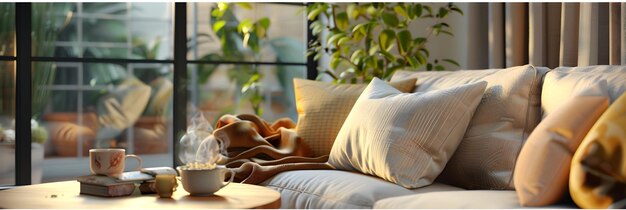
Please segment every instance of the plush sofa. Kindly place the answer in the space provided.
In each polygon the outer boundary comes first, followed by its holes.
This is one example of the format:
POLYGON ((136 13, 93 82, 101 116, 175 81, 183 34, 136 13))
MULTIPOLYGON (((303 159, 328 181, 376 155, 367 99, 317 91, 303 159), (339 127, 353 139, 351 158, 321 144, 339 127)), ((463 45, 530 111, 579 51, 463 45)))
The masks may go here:
MULTIPOLYGON (((418 77, 414 91, 428 91, 483 80, 493 86, 490 93, 486 93, 476 111, 480 112, 482 106, 497 106, 500 110, 481 110, 485 113, 492 113, 500 118, 497 123, 482 123, 476 113, 461 143, 441 174, 433 184, 415 189, 408 189, 377 177, 356 172, 333 170, 304 170, 284 172, 273 177, 261 184, 281 192, 282 208, 479 208, 521 208, 512 178, 516 159, 527 137, 540 120, 564 99, 570 97, 573 88, 584 80, 607 80, 610 99, 612 102, 626 90, 626 66, 560 67, 552 70, 528 65, 505 69, 471 70, 444 72, 416 72, 400 71, 395 74, 391 81, 409 77, 418 77), (476 137, 480 131, 493 129, 497 135, 476 137), (542 92, 542 87, 551 89, 550 93, 542 92), (487 97, 496 93, 497 97, 487 97)), ((575 204, 567 198, 547 208, 576 208, 575 204)))

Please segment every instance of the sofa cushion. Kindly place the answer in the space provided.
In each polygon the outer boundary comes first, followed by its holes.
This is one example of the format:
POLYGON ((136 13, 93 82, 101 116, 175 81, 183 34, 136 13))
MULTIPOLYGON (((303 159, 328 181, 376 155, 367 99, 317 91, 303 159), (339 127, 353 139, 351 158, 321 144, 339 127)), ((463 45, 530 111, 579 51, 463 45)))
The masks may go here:
POLYGON ((411 93, 402 93, 379 79, 374 78, 358 99, 338 134, 331 151, 328 163, 342 170, 356 171, 377 176, 407 188, 416 188, 430 185, 441 172, 459 144, 476 107, 480 101, 487 83, 481 82, 463 85, 435 91, 411 93))
POLYGON ((539 71, 529 65, 502 69, 474 70, 423 72, 416 72, 400 71, 393 75, 392 81, 415 77, 419 78, 415 91, 425 91, 436 90, 481 81, 487 81, 488 85, 482 99, 475 112, 462 141, 439 177, 442 182, 468 189, 514 189, 512 177, 517 155, 527 137, 538 123, 540 118, 540 87, 543 71, 539 71))
POLYGON ((544 117, 558 107, 561 102, 575 95, 572 94, 579 90, 584 89, 602 80, 607 80, 607 88, 610 100, 611 103, 617 99, 622 93, 626 91, 626 66, 617 66, 601 65, 599 66, 573 67, 559 67, 548 73, 545 78, 543 85, 543 89, 541 98, 542 108, 544 117))
POLYGON ((299 170, 281 173, 265 181, 261 185, 277 190, 281 193, 281 208, 323 208, 327 209, 334 208, 371 208, 375 201, 390 197, 414 194, 413 192, 405 188, 378 178, 357 173, 335 170, 299 170))
POLYGON ((604 80, 577 94, 577 96, 564 101, 560 106, 540 123, 531 134, 521 151, 516 164, 514 176, 516 191, 523 206, 540 206, 549 205, 560 200, 567 190, 571 159, 574 152, 589 130, 608 106, 608 100, 605 81, 604 80))
MULTIPOLYGON (((354 104, 367 85, 365 84, 337 84, 301 79, 293 79, 298 119, 296 131, 304 140, 312 150, 315 156, 320 156, 329 154, 336 136, 354 104)), ((403 92, 410 92, 414 87, 415 79, 408 79, 390 83, 390 85, 403 92)))
MULTIPOLYGON (((405 209, 409 208, 413 209, 417 208, 424 209, 439 209, 443 208, 450 209, 493 209, 491 208, 505 209, 522 208, 519 203, 515 191, 509 190, 463 190, 461 191, 444 191, 423 193, 419 194, 395 197, 383 199, 378 201, 374 204, 373 208, 378 209, 405 209)), ((574 208, 573 204, 568 202, 564 202, 550 206, 544 206, 544 208, 574 208)))

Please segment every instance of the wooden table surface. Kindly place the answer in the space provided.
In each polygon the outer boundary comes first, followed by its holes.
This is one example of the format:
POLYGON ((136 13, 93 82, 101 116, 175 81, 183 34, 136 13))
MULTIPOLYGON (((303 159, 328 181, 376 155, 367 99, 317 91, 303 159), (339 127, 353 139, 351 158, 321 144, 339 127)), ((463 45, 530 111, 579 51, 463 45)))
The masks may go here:
POLYGON ((0 191, 0 208, 35 208, 39 209, 52 208, 74 209, 78 208, 83 209, 91 208, 128 209, 132 208, 139 209, 159 209, 216 208, 220 209, 235 208, 241 209, 246 208, 280 208, 280 193, 274 190, 260 186, 236 183, 232 183, 218 191, 212 196, 201 197, 191 196, 183 189, 180 183, 176 191, 171 198, 160 198, 155 194, 141 195, 137 189, 131 196, 119 197, 115 197, 111 198, 79 194, 80 183, 76 181, 66 181, 17 187, 7 190, 0 191))

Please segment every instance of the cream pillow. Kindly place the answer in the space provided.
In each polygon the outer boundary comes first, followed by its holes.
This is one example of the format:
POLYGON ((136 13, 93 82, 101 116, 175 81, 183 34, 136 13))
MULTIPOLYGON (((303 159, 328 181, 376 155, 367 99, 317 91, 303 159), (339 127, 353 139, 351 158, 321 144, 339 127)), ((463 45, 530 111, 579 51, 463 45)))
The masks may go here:
POLYGON ((524 142, 541 119, 540 110, 541 79, 546 70, 527 65, 502 69, 443 71, 413 72, 400 71, 396 72, 391 80, 417 77, 416 91, 422 92, 442 89, 480 81, 488 82, 484 95, 474 114, 463 139, 444 170, 438 178, 440 182, 467 189, 514 189, 513 182, 513 173, 517 156, 522 147, 524 142))
POLYGON ((514 175, 515 187, 521 206, 544 206, 553 204, 559 201, 566 191, 568 182, 571 158, 586 134, 600 116, 608 106, 609 100, 605 80, 594 84, 575 96, 565 100, 540 123, 531 134, 521 151, 516 164, 514 175))
POLYGON ((439 175, 459 144, 476 107, 480 101, 487 83, 483 82, 474 83, 431 92, 402 93, 378 79, 374 79, 363 92, 356 102, 336 138, 329 157, 329 163, 338 169, 356 171, 377 176, 407 188, 416 188, 428 185, 439 175))
MULTIPOLYGON (((313 151, 315 156, 328 155, 330 151, 337 134, 357 99, 367 85, 365 84, 336 84, 295 78, 294 81, 294 88, 296 103, 296 107, 298 114, 298 119, 296 131, 299 135, 313 151)), ((407 79, 390 83, 394 87, 403 92, 411 92, 415 86, 416 79, 407 79)))

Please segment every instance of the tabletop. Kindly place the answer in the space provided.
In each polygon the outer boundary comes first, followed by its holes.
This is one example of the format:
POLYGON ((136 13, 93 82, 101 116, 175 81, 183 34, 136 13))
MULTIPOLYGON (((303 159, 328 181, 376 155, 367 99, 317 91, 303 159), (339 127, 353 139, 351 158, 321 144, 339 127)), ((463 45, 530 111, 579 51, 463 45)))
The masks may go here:
POLYGON ((217 208, 222 209, 235 208, 239 209, 248 208, 280 208, 280 193, 272 189, 260 186, 246 184, 232 183, 218 191, 214 195, 202 197, 198 196, 191 196, 183 189, 181 183, 171 198, 160 198, 155 194, 141 195, 137 189, 132 195, 121 197, 103 197, 79 194, 80 188, 80 184, 76 181, 66 181, 62 182, 57 182, 16 187, 12 189, 4 190, 0 191, 0 208, 34 208, 41 209, 48 208, 79 209, 94 208, 152 209, 209 208, 217 208))

